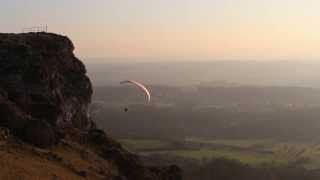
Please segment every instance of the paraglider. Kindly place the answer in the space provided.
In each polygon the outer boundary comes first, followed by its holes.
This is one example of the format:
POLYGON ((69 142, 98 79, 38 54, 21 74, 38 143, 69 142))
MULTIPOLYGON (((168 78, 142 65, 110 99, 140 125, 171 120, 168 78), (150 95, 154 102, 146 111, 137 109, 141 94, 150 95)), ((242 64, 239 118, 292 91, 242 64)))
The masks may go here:
MULTIPOLYGON (((126 80, 128 81, 123 81, 119 83, 122 84, 127 84, 125 83, 131 84, 137 87, 142 90, 145 94, 146 96, 147 104, 149 104, 151 100, 151 95, 149 90, 142 84, 138 82, 130 80, 126 80)), ((125 108, 124 111, 127 112, 128 110, 128 108, 125 108)))

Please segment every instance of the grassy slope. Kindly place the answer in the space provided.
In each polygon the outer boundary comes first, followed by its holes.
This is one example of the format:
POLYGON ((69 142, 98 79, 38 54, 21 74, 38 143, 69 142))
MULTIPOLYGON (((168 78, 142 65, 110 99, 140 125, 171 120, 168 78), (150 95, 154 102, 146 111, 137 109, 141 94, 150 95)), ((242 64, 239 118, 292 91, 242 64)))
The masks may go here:
POLYGON ((46 150, 33 147, 23 143, 17 143, 17 140, 1 139, 0 142, 0 175, 1 179, 12 180, 20 179, 27 180, 34 180, 39 179, 43 180, 62 179, 74 180, 89 179, 89 180, 110 179, 115 175, 117 175, 117 170, 113 164, 98 157, 92 153, 83 149, 79 146, 67 143, 62 143, 58 146, 52 149, 46 150))

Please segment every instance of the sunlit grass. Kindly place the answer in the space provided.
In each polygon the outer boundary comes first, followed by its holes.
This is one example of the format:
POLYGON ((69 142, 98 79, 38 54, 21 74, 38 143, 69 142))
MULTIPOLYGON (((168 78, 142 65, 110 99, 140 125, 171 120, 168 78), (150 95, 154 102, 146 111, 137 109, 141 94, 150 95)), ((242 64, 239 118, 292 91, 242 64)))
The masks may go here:
POLYGON ((144 150, 153 150, 166 148, 170 147, 170 143, 166 141, 159 140, 153 139, 121 139, 120 142, 127 148, 135 151, 144 150))
POLYGON ((194 159, 199 161, 208 160, 214 158, 223 158, 237 160, 243 163, 251 165, 260 165, 264 164, 281 165, 296 163, 296 165, 302 166, 309 169, 320 169, 320 144, 309 142, 285 142, 261 139, 262 140, 226 140, 222 139, 216 140, 212 140, 197 138, 189 138, 184 141, 189 145, 193 143, 197 144, 201 143, 202 144, 201 148, 196 148, 186 149, 179 147, 174 147, 173 143, 168 141, 151 139, 143 140, 125 139, 121 141, 125 146, 138 152, 145 155, 156 154, 165 154, 194 159))
MULTIPOLYGON (((156 153, 161 153, 179 156, 182 157, 194 159, 201 161, 207 159, 220 158, 224 158, 228 159, 237 160, 243 163, 251 165, 272 164, 276 165, 280 165, 287 164, 287 163, 286 159, 277 158, 273 157, 275 156, 255 153, 246 153, 238 151, 219 150, 219 149, 215 150, 211 149, 200 149, 198 150, 183 150, 169 151, 165 151, 153 152, 156 153)), ((147 154, 149 153, 145 153, 143 154, 147 154)))

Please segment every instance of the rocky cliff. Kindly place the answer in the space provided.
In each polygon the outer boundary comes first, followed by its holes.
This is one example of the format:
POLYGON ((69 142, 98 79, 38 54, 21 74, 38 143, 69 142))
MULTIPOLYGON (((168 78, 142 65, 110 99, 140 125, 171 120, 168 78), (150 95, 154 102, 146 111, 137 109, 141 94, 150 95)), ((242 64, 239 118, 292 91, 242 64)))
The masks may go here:
POLYGON ((2 108, 1 117, 0 124, 9 127, 15 133, 38 145, 49 145, 54 143, 56 138, 53 136, 55 128, 68 125, 81 129, 85 129, 89 127, 90 123, 87 110, 91 99, 92 89, 89 78, 85 75, 86 71, 85 66, 74 56, 73 52, 74 48, 72 43, 68 38, 54 34, 40 33, 28 33, 26 34, 0 34, 0 88, 2 105, 7 108, 2 108), (9 116, 18 116, 16 117, 5 117, 9 115, 4 109, 8 109, 11 112, 9 116), (39 133, 43 136, 38 136, 34 131, 44 131, 39 133), (48 137, 42 140, 43 137, 48 137))
MULTIPOLYGON (((10 144, 9 152, 16 151, 15 147, 19 144, 19 149, 24 149, 28 146, 25 142, 49 151, 49 158, 45 156, 46 160, 52 158, 61 163, 62 169, 67 168, 66 172, 75 173, 77 178, 96 179, 131 179, 135 180, 158 179, 176 180, 181 179, 181 173, 179 168, 175 166, 160 168, 149 168, 144 166, 136 155, 128 152, 118 143, 106 135, 103 131, 96 129, 88 114, 88 108, 93 90, 89 79, 86 75, 86 70, 83 64, 73 53, 74 47, 71 41, 66 37, 49 33, 26 33, 24 34, 0 34, 0 126, 6 127, 15 138, 4 140, 5 144, 10 144), (70 148, 70 152, 86 152, 91 157, 82 158, 82 162, 101 169, 98 171, 90 170, 75 170, 68 165, 78 166, 80 161, 63 158, 66 147, 70 148), (110 166, 103 166, 96 162, 111 164, 110 166), (88 176, 95 173, 99 174, 95 176, 88 176), (21 138, 24 142, 18 143, 21 138), (103 173, 104 171, 113 173, 103 173)), ((41 176, 35 176, 30 179, 47 179, 41 176)), ((25 155, 30 155, 30 149, 26 148, 25 155)), ((32 157, 40 153, 31 153, 32 157)), ((6 159, 0 160, 6 163, 6 159)), ((57 179, 59 179, 59 175, 55 175, 57 179)), ((61 176, 60 178, 72 176, 61 176)))

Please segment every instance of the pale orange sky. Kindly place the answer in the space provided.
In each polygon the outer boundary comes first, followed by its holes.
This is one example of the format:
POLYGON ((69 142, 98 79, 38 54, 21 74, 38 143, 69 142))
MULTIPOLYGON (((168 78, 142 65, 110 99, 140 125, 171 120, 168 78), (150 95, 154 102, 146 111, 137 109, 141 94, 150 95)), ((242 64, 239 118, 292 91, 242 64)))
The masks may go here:
POLYGON ((224 59, 239 60, 278 60, 287 59, 315 60, 320 57, 320 10, 320 1, 316 0, 178 0, 110 0, 105 1, 97 0, 70 0, 66 1, 60 0, 54 1, 44 0, 40 2, 35 0, 24 1, 12 0, 5 0, 1 2, 0 21, 0 26, 4 32, 18 32, 24 27, 42 24, 48 24, 50 31, 67 35, 74 41, 77 55, 86 59, 95 58, 125 58, 139 60, 155 59, 168 60, 220 60, 224 59))

